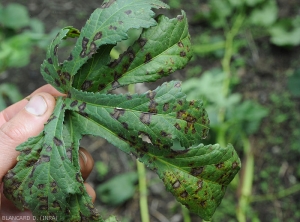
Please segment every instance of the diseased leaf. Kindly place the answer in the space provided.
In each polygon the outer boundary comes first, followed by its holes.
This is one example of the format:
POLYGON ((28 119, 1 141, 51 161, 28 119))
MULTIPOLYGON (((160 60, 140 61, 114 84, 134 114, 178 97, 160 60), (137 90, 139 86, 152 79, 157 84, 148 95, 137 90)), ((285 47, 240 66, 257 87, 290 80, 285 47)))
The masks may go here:
MULTIPOLYGON (((223 197, 226 187, 240 168, 239 158, 231 145, 225 148, 216 145, 204 146, 198 143, 207 136, 209 128, 209 120, 201 101, 187 101, 186 96, 181 90, 181 83, 177 81, 166 82, 155 90, 140 94, 113 95, 107 93, 118 87, 139 82, 154 81, 176 70, 184 67, 191 57, 191 46, 185 12, 173 20, 160 15, 155 22, 151 8, 168 7, 158 0, 107 0, 93 13, 81 32, 71 27, 67 27, 61 30, 48 48, 46 58, 41 67, 41 72, 45 80, 67 96, 57 98, 54 112, 48 121, 42 133, 17 147, 20 152, 16 166, 3 177, 5 195, 20 209, 30 209, 38 221, 41 216, 55 216, 58 221, 104 221, 96 210, 84 186, 80 171, 78 150, 79 142, 83 135, 93 135, 102 137, 125 152, 135 156, 158 174, 165 184, 168 190, 174 194, 177 200, 204 219, 210 218, 223 197), (110 63, 110 52, 116 43, 127 38, 127 32, 130 28, 144 28, 140 38, 118 59, 110 63), (79 38, 68 59, 62 63, 58 62, 57 53, 60 42, 68 37, 79 38), (174 150, 173 145, 181 143, 182 150, 174 150)), ((105 221, 117 221, 113 216, 105 221)))
MULTIPOLYGON (((61 30, 60 31, 55 38, 48 47, 46 55, 46 59, 43 62, 41 66, 41 73, 45 80, 47 82, 53 86, 58 90, 61 92, 65 92, 64 84, 67 84, 66 83, 61 77, 61 67, 60 67, 57 55, 59 45, 62 40, 62 39, 66 38, 68 33, 71 29, 67 28, 65 28, 61 30)), ((65 76, 64 79, 69 77, 65 76)))
POLYGON ((198 143, 207 136, 209 120, 201 102, 197 101, 187 102, 185 94, 181 93, 180 82, 172 81, 173 82, 163 84, 162 86, 153 91, 149 91, 141 95, 113 95, 97 94, 78 91, 74 89, 70 92, 77 104, 73 107, 74 101, 69 100, 66 107, 79 112, 88 120, 96 122, 102 127, 133 143, 137 140, 142 140, 142 136, 148 137, 151 143, 158 147, 170 146, 176 138, 182 146, 187 147, 198 143))
MULTIPOLYGON (((30 209, 34 215, 45 216, 58 216, 60 221, 78 221, 78 218, 88 217, 90 221, 100 221, 99 215, 95 209, 84 187, 79 167, 78 157, 73 159, 70 150, 76 149, 75 153, 78 155, 78 141, 77 142, 77 147, 73 147, 70 141, 73 137, 68 137, 68 141, 65 142, 63 132, 66 132, 63 127, 64 113, 63 97, 59 97, 53 114, 46 125, 43 133, 37 137, 29 140, 17 148, 21 153, 18 158, 18 162, 14 169, 10 170, 4 178, 5 186, 4 194, 10 199, 15 202, 17 207, 21 209, 30 209)), ((79 139, 77 133, 77 140, 79 139)))
POLYGON ((90 134, 103 137, 111 143, 127 153, 135 156, 158 174, 165 184, 167 189, 175 196, 178 201, 184 205, 191 211, 197 214, 202 218, 208 220, 210 219, 223 198, 227 186, 231 181, 239 170, 241 166, 240 160, 232 146, 222 147, 218 144, 205 146, 201 144, 189 148, 184 150, 174 150, 169 146, 160 147, 140 140, 133 142, 129 139, 120 136, 111 131, 94 121, 85 121, 83 116, 73 112, 72 121, 76 124, 83 123, 80 131, 84 134, 90 134))
MULTIPOLYGON (((77 75, 74 80, 74 88, 95 92, 98 91, 105 93, 110 90, 126 85, 141 82, 145 82, 154 81, 170 74, 178 69, 182 69, 192 56, 190 37, 188 31, 188 25, 186 16, 184 12, 176 18, 170 19, 162 15, 157 18, 158 25, 145 30, 137 41, 124 53, 116 60, 105 66, 103 64, 93 65, 98 63, 87 64, 84 66, 86 75, 77 75), (92 67, 89 69, 85 66, 92 67)), ((100 49, 98 53, 104 53, 100 49)))
POLYGON ((156 25, 156 21, 152 18, 155 15, 151 8, 164 8, 168 7, 167 5, 158 0, 147 0, 149 1, 134 0, 118 1, 110 0, 103 3, 101 7, 95 10, 90 17, 86 24, 83 28, 75 46, 70 56, 70 59, 64 62, 62 72, 67 73, 73 76, 77 73, 81 66, 94 54, 95 54, 98 48, 103 45, 113 45, 120 41, 128 38, 127 31, 132 28, 147 28, 156 25))

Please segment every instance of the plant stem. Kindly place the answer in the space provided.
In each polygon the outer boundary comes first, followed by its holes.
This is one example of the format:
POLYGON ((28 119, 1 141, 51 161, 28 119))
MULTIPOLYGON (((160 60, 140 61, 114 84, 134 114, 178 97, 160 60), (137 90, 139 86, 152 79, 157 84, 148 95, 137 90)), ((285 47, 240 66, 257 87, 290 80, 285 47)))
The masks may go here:
POLYGON ((190 216, 189 211, 186 207, 182 205, 182 209, 183 219, 184 222, 191 222, 191 220, 190 216))
MULTIPOLYGON (((140 203, 140 207, 141 221, 144 222, 150 222, 149 212, 148 208, 147 189, 147 188, 146 169, 144 164, 137 160, 137 167, 139 183, 140 203)), ((128 86, 128 92, 132 94, 136 93, 135 92, 135 85, 132 84, 128 86)))
MULTIPOLYGON (((233 45, 234 39, 237 35, 243 23, 245 16, 242 12, 236 18, 232 27, 231 30, 228 31, 226 35, 225 47, 225 51, 224 56, 221 63, 222 63, 222 68, 225 75, 223 87, 223 93, 225 97, 227 97, 229 93, 230 86, 231 80, 231 69, 230 65, 233 54, 233 45)), ((225 108, 219 111, 219 122, 222 123, 224 122, 226 110, 225 111, 225 108)))
POLYGON ((249 201, 251 197, 253 181, 254 169, 254 157, 249 139, 244 135, 242 139, 243 144, 244 148, 244 153, 245 159, 243 162, 243 166, 240 183, 241 190, 240 191, 239 201, 236 213, 237 214, 237 218, 239 222, 246 222, 246 214, 247 208, 249 204, 249 201))
POLYGON ((139 179, 140 202, 141 222, 150 222, 148 207, 147 194, 147 189, 146 174, 145 165, 137 160, 137 167, 139 179))

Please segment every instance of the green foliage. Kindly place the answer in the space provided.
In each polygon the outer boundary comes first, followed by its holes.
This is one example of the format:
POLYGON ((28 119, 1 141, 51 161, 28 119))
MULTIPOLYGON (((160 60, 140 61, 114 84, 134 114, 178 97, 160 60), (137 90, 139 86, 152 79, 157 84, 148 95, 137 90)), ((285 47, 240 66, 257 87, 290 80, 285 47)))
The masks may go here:
POLYGON ((136 190, 135 184, 136 184, 138 180, 138 176, 136 172, 130 172, 119 175, 118 175, 108 181, 104 183, 103 183, 97 187, 96 192, 99 197, 101 197, 101 202, 111 205, 120 205, 129 199, 132 198, 136 190))
POLYGON ((253 101, 248 100, 244 101, 241 100, 242 96, 237 93, 232 93, 227 96, 219 92, 223 87, 225 76, 220 70, 216 69, 205 72, 200 78, 192 78, 184 82, 182 86, 183 90, 187 95, 189 99, 195 99, 200 98, 203 100, 210 117, 212 130, 218 132, 218 131, 227 132, 226 137, 230 143, 235 143, 241 139, 241 134, 252 135, 258 130, 262 119, 268 114, 268 110, 253 101), (220 122, 219 115, 219 110, 226 110, 226 118, 224 122, 220 122))
POLYGON ((297 97, 300 97, 300 69, 297 69, 294 73, 293 75, 288 78, 288 89, 290 90, 291 94, 297 97))
POLYGON ((168 82, 154 90, 141 94, 123 95, 109 94, 116 88, 140 82, 154 81, 184 67, 192 56, 191 46, 186 16, 184 12, 172 20, 160 14, 155 20, 152 8, 167 8, 165 4, 157 0, 106 0, 92 15, 80 32, 76 28, 68 27, 61 30, 49 46, 45 59, 41 67, 41 72, 45 80, 67 96, 57 98, 56 107, 42 133, 17 147, 20 152, 17 165, 7 173, 4 179, 4 193, 20 209, 30 209, 35 216, 57 215, 60 221, 104 221, 93 205, 84 187, 78 160, 79 141, 83 135, 92 135, 102 137, 128 154, 135 156, 158 174, 170 192, 175 195, 176 199, 190 210, 206 220, 210 219, 223 197, 227 186, 239 170, 241 162, 232 146, 223 147, 217 144, 204 146, 201 142, 208 134, 209 126, 209 119, 201 101, 188 101, 185 94, 181 91, 181 83, 176 81, 168 82), (133 28, 143 28, 141 36, 118 59, 111 61, 110 52, 117 43, 127 38, 127 31, 133 28), (57 56, 59 44, 69 37, 79 38, 68 59, 60 63, 57 56), (183 149, 177 150, 172 148, 174 141, 178 142, 183 149))
MULTIPOLYGON (((33 46, 38 45, 45 41, 45 37, 43 23, 36 19, 30 19, 28 13, 27 8, 19 4, 12 3, 4 7, 0 7, 0 73, 6 69, 12 67, 17 67, 17 68, 25 66, 29 64, 30 56, 32 52, 33 46)), ((47 44, 50 42, 48 40, 47 44)))
POLYGON ((0 87, 0 111, 5 109, 9 103, 10 104, 17 102, 23 98, 18 89, 15 85, 6 83, 8 84, 1 84, 0 87))

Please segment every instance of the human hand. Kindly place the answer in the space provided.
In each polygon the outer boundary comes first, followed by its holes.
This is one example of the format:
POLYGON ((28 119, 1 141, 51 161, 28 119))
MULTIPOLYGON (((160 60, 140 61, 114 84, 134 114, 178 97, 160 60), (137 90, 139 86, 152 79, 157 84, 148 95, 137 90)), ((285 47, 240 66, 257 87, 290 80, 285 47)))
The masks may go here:
MULTIPOLYGON (((34 92, 29 96, 30 100, 24 99, 16 103, 0 112, 0 221, 15 221, 11 218, 15 218, 15 220, 22 221, 22 217, 26 216, 26 221, 34 221, 30 211, 19 211, 3 194, 2 179, 9 169, 13 168, 17 162, 16 160, 19 152, 14 149, 22 143, 26 141, 30 137, 36 136, 43 130, 44 126, 54 109, 55 105, 55 96, 62 96, 62 94, 49 85, 45 85, 34 92)), ((90 154, 85 149, 80 148, 79 152, 81 172, 84 180, 88 177, 93 167, 94 161, 90 154)), ((93 203, 96 197, 95 192, 89 184, 85 183, 85 184, 88 193, 92 198, 93 203)))

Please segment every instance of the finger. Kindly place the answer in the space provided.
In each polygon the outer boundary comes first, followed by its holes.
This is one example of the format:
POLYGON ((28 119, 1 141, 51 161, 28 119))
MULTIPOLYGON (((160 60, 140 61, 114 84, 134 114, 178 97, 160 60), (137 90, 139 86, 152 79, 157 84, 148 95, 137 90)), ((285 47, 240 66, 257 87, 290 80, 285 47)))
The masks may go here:
POLYGON ((94 165, 94 161, 90 153, 85 149, 81 147, 80 146, 79 153, 79 160, 81 171, 82 176, 85 181, 89 175, 90 174, 92 170, 94 165))
POLYGON ((53 87, 50 85, 48 84, 41 87, 24 99, 10 106, 1 112, 0 113, 0 126, 7 122, 11 119, 19 112, 23 109, 28 102, 28 99, 26 98, 29 98, 39 93, 44 92, 48 93, 55 97, 59 96, 63 96, 65 94, 63 94, 58 91, 53 87))
POLYGON ((92 188, 90 184, 86 183, 84 183, 86 189, 88 194, 92 199, 92 202, 95 202, 96 196, 95 190, 92 188))
POLYGON ((55 103, 55 98, 51 95, 47 93, 38 93, 30 99, 30 100, 22 110, 11 119, 7 122, 0 126, 0 153, 1 151, 0 160, 0 181, 5 173, 15 165, 18 152, 14 150, 17 146, 26 141, 29 137, 33 137, 38 135, 43 129, 46 122, 52 113, 54 109, 55 103))

